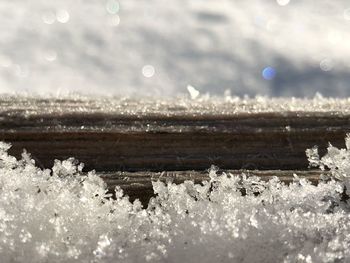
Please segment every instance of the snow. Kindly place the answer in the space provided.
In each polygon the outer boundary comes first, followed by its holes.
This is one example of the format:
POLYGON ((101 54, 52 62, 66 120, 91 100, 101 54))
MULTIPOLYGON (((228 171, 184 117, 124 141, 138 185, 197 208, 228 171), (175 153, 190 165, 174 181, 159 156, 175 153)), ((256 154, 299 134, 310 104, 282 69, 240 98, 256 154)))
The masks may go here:
POLYGON ((348 116, 350 113, 350 98, 336 99, 338 98, 327 98, 318 93, 312 98, 269 98, 264 96, 248 97, 249 96, 241 97, 233 96, 227 91, 224 96, 210 96, 207 94, 200 94, 193 86, 188 86, 188 95, 181 96, 174 98, 168 98, 158 99, 150 97, 127 97, 87 96, 79 94, 73 94, 57 96, 51 96, 47 95, 39 96, 31 94, 23 94, 15 96, 7 94, 0 94, 0 115, 4 117, 15 115, 28 118, 32 116, 45 115, 59 115, 76 113, 93 114, 102 114, 120 116, 131 116, 135 117, 150 116, 173 116, 190 117, 203 116, 220 118, 221 117, 239 115, 267 114, 284 115, 290 114, 307 116, 309 114, 315 116, 325 114, 333 116, 348 116))
MULTIPOLYGON (((123 1, 43 0, 32 1, 2 0, 0 4, 0 112, 1 118, 12 114, 28 118, 43 114, 86 113, 101 113, 128 116, 216 116, 269 113, 274 114, 328 114, 348 116, 350 111, 349 73, 350 50, 348 46, 350 13, 348 1, 296 1, 258 1, 202 0, 196 1, 132 0, 123 1), (295 96, 288 98, 267 99, 269 96, 295 96), (323 98, 318 92, 340 98, 323 98), (215 95, 225 93, 224 99, 215 95), (71 92, 82 94, 72 96, 71 92)), ((20 161, 8 154, 9 144, 0 142, 0 262, 343 262, 350 258, 350 203, 344 198, 350 195, 350 140, 347 136, 345 150, 329 145, 327 154, 320 157, 316 147, 306 150, 311 167, 330 170, 332 175, 315 186, 296 175, 293 183, 285 185, 276 178, 268 182, 244 175, 217 174, 214 166, 209 172, 210 180, 201 185, 188 181, 178 185, 153 182, 156 195, 144 209, 139 201, 131 203, 119 187, 115 189, 116 199, 112 199, 103 180, 93 171, 83 175, 82 166, 73 158, 61 161, 56 160, 52 169, 43 170, 36 166, 29 153, 24 152, 20 161)))
POLYGON ((306 151, 311 166, 319 167, 323 170, 330 169, 333 177, 344 180, 348 178, 350 174, 350 164, 348 161, 350 158, 350 134, 348 134, 345 140, 346 149, 339 149, 335 147, 330 144, 327 149, 327 154, 321 158, 319 158, 318 149, 316 146, 313 148, 306 151))
POLYGON ((117 199, 110 199, 105 184, 99 176, 93 171, 86 175, 81 174, 82 166, 72 158, 64 161, 56 161, 52 170, 38 168, 28 153, 23 153, 21 161, 7 154, 10 144, 0 143, 0 254, 1 262, 345 262, 350 256, 350 207, 348 202, 343 199, 344 191, 349 195, 349 146, 350 140, 347 136, 346 141, 347 149, 340 149, 330 146, 326 155, 319 159, 315 149, 308 151, 309 157, 324 169, 330 169, 335 177, 321 182, 316 186, 296 175, 293 183, 285 185, 276 178, 266 182, 260 181, 259 178, 228 174, 217 175, 216 168, 212 167, 209 173, 210 180, 201 185, 188 181, 178 185, 170 183, 154 182, 153 187, 158 196, 150 200, 148 208, 142 208, 139 200, 131 204, 120 189, 116 188, 117 199), (246 195, 242 195, 241 188, 245 189, 246 195))
POLYGON ((350 51, 347 41, 350 37, 349 26, 349 3, 345 0, 332 1, 320 0, 316 3, 309 1, 267 1, 253 0, 241 1, 221 0, 200 0, 194 1, 178 0, 170 4, 163 0, 91 0, 87 1, 79 0, 2 0, 0 4, 0 92, 16 92, 23 91, 58 94, 74 91, 82 93, 91 93, 121 95, 147 95, 167 97, 185 93, 187 85, 191 85, 202 93, 221 94, 228 89, 235 95, 295 96, 299 97, 312 96, 318 91, 327 96, 341 97, 350 95, 348 87, 350 51), (273 69, 266 79, 265 68, 273 69))

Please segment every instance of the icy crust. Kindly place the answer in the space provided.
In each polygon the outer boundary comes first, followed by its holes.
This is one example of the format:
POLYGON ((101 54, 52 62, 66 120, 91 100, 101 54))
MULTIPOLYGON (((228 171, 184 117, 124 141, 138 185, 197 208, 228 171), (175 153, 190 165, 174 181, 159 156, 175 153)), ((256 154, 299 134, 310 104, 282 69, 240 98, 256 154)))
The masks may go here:
MULTIPOLYGON (((179 185, 155 182, 153 186, 158 196, 152 199, 146 209, 142 208, 140 202, 130 203, 120 189, 116 189, 116 199, 111 199, 107 192, 105 183, 92 171, 86 176, 81 174, 82 166, 73 159, 57 161, 51 170, 42 170, 36 167, 29 154, 23 153, 22 159, 18 160, 7 153, 9 145, 1 142, 0 147, 0 254, 1 262, 268 262, 343 262, 350 257, 350 208, 348 202, 344 200, 344 188, 347 183, 348 169, 342 171, 344 181, 332 180, 322 182, 317 186, 312 185, 307 181, 296 176, 294 182, 287 187, 276 178, 268 182, 261 182, 259 178, 225 174, 218 176, 214 168, 210 170, 210 181, 196 186, 191 180, 179 185)), ((349 150, 332 151, 318 162, 336 173, 349 161, 349 150), (330 164, 327 158, 331 158, 336 161, 330 164)))
POLYGON ((27 117, 42 115, 81 113, 86 114, 108 114, 128 116, 220 116, 242 114, 248 114, 271 113, 282 114, 290 112, 310 113, 315 114, 319 113, 330 112, 336 115, 350 115, 350 98, 337 99, 335 98, 325 98, 318 94, 313 99, 293 98, 270 98, 259 96, 252 98, 246 97, 242 98, 229 95, 218 97, 211 97, 208 95, 199 95, 194 100, 185 96, 171 99, 141 98, 127 98, 113 97, 115 98, 83 96, 78 94, 58 97, 48 96, 44 97, 27 95, 13 96, 1 94, 0 97, 0 115, 23 115, 27 117))

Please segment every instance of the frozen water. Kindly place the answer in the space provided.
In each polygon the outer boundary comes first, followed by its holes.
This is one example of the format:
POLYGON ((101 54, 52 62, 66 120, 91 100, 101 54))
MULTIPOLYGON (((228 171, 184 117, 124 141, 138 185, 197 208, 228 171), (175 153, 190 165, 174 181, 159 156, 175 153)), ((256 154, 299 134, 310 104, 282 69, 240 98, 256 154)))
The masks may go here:
POLYGON ((349 68, 350 50, 348 45, 350 16, 350 6, 348 0, 318 0, 316 5, 312 1, 278 0, 265 1, 253 0, 240 1, 224 0, 200 0, 196 1, 178 0, 170 4, 163 0, 91 0, 87 1, 79 0, 1 0, 0 11, 1 38, 0 43, 0 92, 28 91, 42 93, 60 93, 68 91, 121 95, 136 95, 171 96, 187 92, 186 88, 189 83, 202 93, 221 94, 227 89, 240 96, 261 94, 269 96, 313 96, 317 90, 328 96, 349 96, 349 68), (274 68, 274 74, 261 75, 265 68, 274 68), (142 70, 145 65, 153 65, 146 72, 142 70))
POLYGON ((333 177, 342 180, 344 184, 347 191, 346 191, 350 196, 350 161, 349 163, 350 157, 350 134, 347 134, 345 141, 346 149, 339 149, 335 147, 330 144, 327 149, 327 154, 319 159, 318 150, 316 146, 311 149, 305 150, 309 160, 310 166, 319 167, 323 170, 327 169, 330 170, 333 177))
MULTIPOLYGON (((118 187, 115 191, 118 199, 110 199, 104 182, 94 171, 86 175, 81 174, 82 167, 72 158, 65 161, 57 161, 51 170, 38 169, 28 153, 23 153, 21 161, 6 153, 10 146, 5 143, 0 143, 0 254, 1 262, 270 262, 345 262, 350 256, 350 208, 348 202, 343 199, 343 193, 347 188, 349 172, 349 150, 330 147, 326 156, 319 159, 315 148, 308 153, 314 165, 322 165, 323 169, 330 169, 336 179, 321 181, 317 187, 296 176, 293 184, 285 185, 276 178, 268 182, 259 181, 259 178, 228 174, 217 175, 215 167, 209 171, 210 181, 197 185, 190 181, 177 185, 171 183, 153 182, 153 189, 159 195, 151 200, 147 208, 143 209, 139 201, 131 203, 118 187), (241 188, 245 189, 246 195, 242 195, 241 188)), ((346 143, 349 148, 349 136, 346 143)))
POLYGON ((160 99, 140 97, 115 97, 93 96, 84 96, 80 94, 71 94, 56 96, 45 95, 41 96, 27 95, 23 94, 16 96, 5 94, 0 94, 0 114, 3 116, 9 116, 13 115, 26 117, 51 114, 68 114, 77 113, 92 114, 97 113, 130 116, 150 116, 154 115, 161 116, 223 116, 241 114, 259 114, 264 113, 279 114, 298 113, 315 115, 325 113, 335 116, 347 116, 350 112, 350 98, 326 98, 318 93, 311 99, 303 98, 270 98, 262 96, 250 97, 246 96, 242 98, 236 96, 232 96, 229 91, 225 92, 225 96, 210 96, 207 94, 201 94, 193 86, 188 86, 189 94, 186 96, 180 96, 176 98, 160 99))

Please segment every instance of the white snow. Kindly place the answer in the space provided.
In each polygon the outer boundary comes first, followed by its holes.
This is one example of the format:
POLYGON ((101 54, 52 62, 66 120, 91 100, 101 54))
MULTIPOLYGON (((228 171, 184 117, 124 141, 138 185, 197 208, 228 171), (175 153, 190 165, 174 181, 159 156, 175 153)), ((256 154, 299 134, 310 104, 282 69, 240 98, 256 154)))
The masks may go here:
POLYGON ((312 99, 290 97, 292 98, 270 98, 262 96, 250 97, 246 96, 242 98, 235 96, 231 96, 228 91, 224 97, 220 96, 210 96, 207 94, 201 94, 193 87, 189 86, 189 94, 173 98, 156 99, 151 97, 117 97, 95 96, 84 96, 80 94, 71 94, 67 96, 38 96, 30 94, 23 94, 15 96, 6 94, 0 94, 0 114, 4 116, 13 115, 29 117, 32 116, 52 114, 70 114, 74 113, 95 114, 112 114, 116 116, 206 116, 232 116, 240 114, 248 115, 251 114, 264 114, 269 113, 277 115, 290 114, 301 114, 305 116, 309 114, 314 116, 325 114, 333 116, 348 116, 350 113, 350 98, 337 99, 335 98, 327 98, 318 93, 312 99))
POLYGON ((195 1, 179 0, 170 3, 163 0, 26 0, 1 0, 0 5, 0 92, 14 92, 23 91, 58 94, 74 91, 85 93, 124 95, 148 95, 164 97, 187 93, 186 88, 189 83, 202 93, 221 94, 228 89, 235 95, 298 96, 312 96, 318 91, 327 96, 348 96, 350 49, 347 41, 350 37, 349 24, 350 4, 345 0, 318 0, 316 5, 313 1, 280 0, 263 1, 257 0, 236 1, 228 0, 199 0, 195 1), (268 67, 274 68, 276 75, 270 80, 265 80, 261 72, 268 67), (146 65, 153 65, 155 72, 152 78, 142 75, 142 68, 146 65))
MULTIPOLYGON (((210 169, 210 181, 198 186, 189 181, 179 185, 156 182, 152 185, 158 196, 150 201, 148 208, 142 209, 139 200, 131 204, 120 189, 116 189, 117 200, 110 199, 104 182, 92 171, 86 176, 81 174, 82 167, 72 158, 65 161, 56 161, 52 170, 42 170, 35 166, 34 162, 26 152, 20 161, 7 154, 10 144, 0 143, 0 254, 1 262, 268 262, 345 262, 350 256, 350 208, 348 202, 341 199, 344 191, 349 195, 349 166, 349 149, 338 149, 330 147, 327 155, 319 159, 319 164, 331 170, 335 177, 343 179, 320 182, 318 186, 311 185, 307 180, 295 177, 295 181, 287 187, 276 178, 268 182, 261 182, 259 178, 228 174, 217 176, 215 168, 210 169), (247 195, 242 197, 241 188, 246 189, 247 195)), ((317 163, 316 150, 312 150, 309 155, 317 163)), ((348 148, 350 141, 348 136, 346 142, 348 148)))
MULTIPOLYGON (((349 115, 350 111, 349 69, 350 53, 348 42, 349 36, 350 6, 348 1, 283 1, 179 0, 172 2, 161 0, 75 0, 26 0, 1 0, 0 5, 0 91, 1 95, 0 114, 10 112, 28 117, 44 113, 50 114, 70 112, 105 113, 125 115, 189 116, 270 113, 331 112, 335 115, 349 115), (86 97, 82 95, 70 96, 71 91, 86 94, 112 95, 117 97, 86 97), (343 99, 323 98, 317 91, 327 96, 337 96, 343 99), (296 96, 294 97, 269 99, 265 96, 296 96), (2 93, 19 93, 23 95, 14 97, 2 93), (62 109, 60 100, 70 101, 62 109), (225 93, 224 99, 207 94, 216 95, 225 93), (263 78, 262 71, 269 69, 263 78), (153 98, 139 99, 146 95, 153 98), (311 99, 294 98, 306 96, 311 99)), ((217 175, 214 167, 210 171, 210 181, 195 186, 191 180, 179 185, 154 182, 153 187, 158 196, 150 200, 149 206, 144 209, 138 200, 131 204, 121 190, 116 188, 117 199, 111 199, 103 180, 93 171, 86 175, 82 174, 82 165, 72 158, 56 162, 51 170, 43 170, 37 167, 29 154, 24 152, 21 161, 8 154, 9 144, 0 143, 0 262, 292 262, 346 262, 350 257, 350 204, 344 200, 345 194, 350 195, 350 138, 346 137, 346 149, 339 149, 330 145, 325 156, 320 157, 315 147, 306 151, 311 166, 331 170, 332 177, 315 186, 296 175, 294 183, 287 186, 276 179, 264 183, 257 178, 229 174, 217 175), (240 193, 243 187, 248 195, 240 193)))
POLYGON ((200 93, 197 89, 190 85, 189 86, 188 84, 187 89, 190 95, 191 99, 196 99, 200 94, 200 93))

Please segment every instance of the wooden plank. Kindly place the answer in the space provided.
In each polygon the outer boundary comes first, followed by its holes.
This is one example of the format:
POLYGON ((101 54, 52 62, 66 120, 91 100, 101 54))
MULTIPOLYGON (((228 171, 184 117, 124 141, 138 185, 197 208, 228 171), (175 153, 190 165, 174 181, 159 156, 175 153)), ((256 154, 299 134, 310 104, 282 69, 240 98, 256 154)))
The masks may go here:
POLYGON ((259 100, 240 100, 223 104, 222 100, 212 102, 180 101, 173 100, 164 102, 115 99, 88 99, 84 98, 66 99, 48 99, 17 97, 0 97, 0 139, 12 143, 10 153, 19 158, 24 148, 30 152, 38 165, 47 168, 51 168, 55 159, 66 159, 72 156, 85 163, 85 171, 94 169, 102 176, 111 192, 118 184, 132 200, 140 199, 143 204, 147 204, 150 197, 154 196, 152 188, 152 181, 159 180, 180 183, 186 180, 193 180, 198 183, 209 179, 207 169, 212 165, 216 165, 228 173, 254 175, 266 180, 276 176, 286 183, 293 181, 293 174, 310 179, 313 183, 317 183, 321 172, 308 170, 308 164, 305 154, 306 149, 318 145, 322 156, 329 142, 338 147, 344 147, 344 137, 350 130, 350 100, 319 100, 299 100, 285 101, 276 99, 259 104, 259 100))
POLYGON ((327 111, 302 111, 300 107, 295 111, 291 110, 272 112, 268 109, 249 111, 258 107, 252 103, 213 105, 207 103, 197 104, 188 108, 175 103, 167 104, 146 103, 138 105, 137 101, 109 100, 88 100, 84 99, 68 100, 17 98, 0 98, 0 139, 14 144, 9 153, 19 157, 24 147, 42 167, 51 167, 55 159, 65 159, 73 156, 84 163, 86 170, 95 169, 99 171, 125 171, 204 170, 214 164, 223 169, 262 169, 300 170, 307 169, 308 165, 304 150, 318 144, 321 154, 325 153, 328 142, 343 148, 345 134, 350 131, 349 102, 345 101, 327 111))

